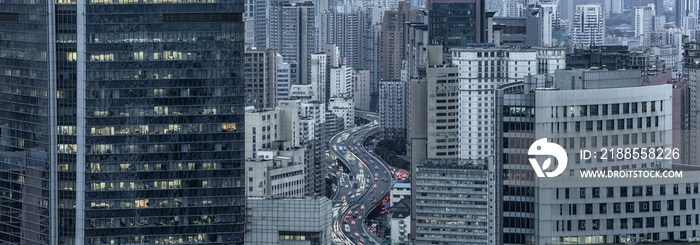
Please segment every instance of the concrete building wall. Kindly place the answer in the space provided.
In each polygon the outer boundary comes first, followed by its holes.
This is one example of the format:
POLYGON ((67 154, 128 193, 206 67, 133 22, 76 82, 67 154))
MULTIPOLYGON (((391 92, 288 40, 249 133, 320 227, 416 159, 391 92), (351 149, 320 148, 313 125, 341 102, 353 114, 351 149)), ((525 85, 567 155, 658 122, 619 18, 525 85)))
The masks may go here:
POLYGON ((353 88, 354 92, 353 97, 353 102, 356 109, 364 111, 370 111, 370 74, 369 70, 353 70, 353 88))
POLYGON ((246 106, 253 106, 259 109, 276 107, 277 99, 277 57, 277 52, 273 49, 253 49, 248 43, 245 53, 245 69, 244 67, 246 86, 246 106))
POLYGON ((246 211, 247 217, 245 240, 245 245, 309 244, 331 244, 332 238, 331 234, 332 218, 332 202, 324 197, 286 198, 257 198, 248 198, 246 203, 248 207, 246 211))

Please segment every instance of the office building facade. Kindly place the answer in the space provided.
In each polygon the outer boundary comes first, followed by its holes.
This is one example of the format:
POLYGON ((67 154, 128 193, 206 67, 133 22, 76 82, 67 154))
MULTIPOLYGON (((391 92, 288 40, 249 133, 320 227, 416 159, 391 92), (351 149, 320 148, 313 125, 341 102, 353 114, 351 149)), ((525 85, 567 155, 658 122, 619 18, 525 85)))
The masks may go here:
POLYGON ((428 20, 430 43, 432 45, 441 45, 445 48, 452 47, 464 47, 469 44, 485 42, 486 38, 485 29, 487 31, 485 11, 485 0, 432 0, 427 2, 427 8, 429 12, 429 22, 428 20))
POLYGON ((3 8, 3 33, 16 33, 3 37, 11 40, 2 52, 2 101, 7 107, 0 112, 0 123, 11 137, 3 142, 1 182, 19 184, 12 197, 6 195, 0 198, 2 217, 10 217, 0 234, 0 243, 29 244, 186 243, 241 243, 243 239, 245 203, 242 182, 243 173, 244 53, 243 2, 235 1, 208 4, 137 1, 125 4, 109 1, 60 1, 48 3, 26 1, 3 8), (193 213, 206 213, 214 218, 207 222, 200 222, 202 216, 193 213), (120 13, 133 12, 136 8, 142 11, 128 16, 120 13), (11 65, 18 60, 24 60, 22 67, 11 65))
POLYGON ((415 226, 414 244, 453 244, 457 243, 480 244, 495 244, 496 235, 492 231, 495 226, 493 199, 489 184, 493 179, 493 172, 489 172, 489 161, 485 159, 425 159, 416 167, 415 179, 415 211, 410 214, 416 221, 415 226))
POLYGON ((523 82, 510 83, 497 88, 496 111, 496 165, 503 168, 496 171, 503 177, 498 186, 500 215, 502 244, 626 243, 628 238, 655 241, 690 238, 697 224, 691 189, 696 181, 685 176, 678 178, 611 179, 582 177, 582 171, 653 170, 672 170, 671 159, 652 160, 612 159, 600 155, 601 148, 646 148, 653 147, 670 148, 672 144, 672 85, 646 86, 642 88, 639 72, 590 71, 575 70, 549 76, 534 76, 523 82), (561 175, 551 178, 538 178, 528 160, 527 152, 533 142, 543 138, 562 146, 568 154, 568 165, 561 175), (597 157, 581 157, 581 150, 599 151, 597 157), (688 188, 685 196, 681 188, 688 188))

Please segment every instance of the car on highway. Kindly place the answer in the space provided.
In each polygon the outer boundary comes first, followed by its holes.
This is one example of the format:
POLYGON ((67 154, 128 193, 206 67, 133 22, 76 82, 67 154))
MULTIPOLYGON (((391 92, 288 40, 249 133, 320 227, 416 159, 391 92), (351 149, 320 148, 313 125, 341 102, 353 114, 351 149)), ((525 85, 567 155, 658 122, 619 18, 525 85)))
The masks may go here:
POLYGON ((363 162, 366 163, 367 163, 367 160, 366 159, 362 159, 363 162))
POLYGON ((378 178, 376 177, 373 179, 376 181, 378 181, 378 178))
POLYGON ((354 214, 354 216, 358 216, 359 215, 359 211, 355 211, 354 214))
POLYGON ((356 237, 360 237, 359 233, 355 232, 354 234, 356 237))
POLYGON ((379 170, 378 166, 375 166, 374 168, 375 170, 379 170))
POLYGON ((357 223, 353 220, 353 222, 352 220, 350 224, 353 226, 357 223))
POLYGON ((365 209, 365 205, 363 204, 360 209, 363 210, 365 209))
POLYGON ((382 178, 382 181, 387 182, 387 179, 386 178, 382 178))
POLYGON ((374 195, 371 195, 370 200, 373 201, 374 199, 374 195))
POLYGON ((343 219, 343 223, 347 223, 348 222, 350 217, 349 216, 345 216, 344 221, 343 219))
POLYGON ((374 184, 373 187, 375 190, 377 188, 377 184, 374 184))

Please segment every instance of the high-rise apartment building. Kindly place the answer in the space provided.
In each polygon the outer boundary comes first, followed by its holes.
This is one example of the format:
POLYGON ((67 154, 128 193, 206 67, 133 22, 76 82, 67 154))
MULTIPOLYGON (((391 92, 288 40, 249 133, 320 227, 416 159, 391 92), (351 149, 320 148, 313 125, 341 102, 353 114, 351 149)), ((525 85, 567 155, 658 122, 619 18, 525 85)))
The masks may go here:
POLYGON ((245 26, 245 33, 246 43, 251 43, 254 47, 263 49, 268 47, 269 23, 269 14, 270 0, 251 0, 249 1, 245 1, 244 6, 245 10, 244 14, 245 26))
POLYGON ((243 180, 244 46, 243 1, 196 3, 133 1, 128 3, 94 0, 45 2, 21 1, 3 5, 1 31, 4 44, 0 56, 0 100, 5 106, 0 111, 0 131, 3 135, 0 150, 0 215, 1 219, 0 244, 80 244, 193 243, 214 244, 243 242, 245 215, 243 180), (203 214, 212 217, 208 222, 200 222, 203 214))
POLYGON ((360 17, 361 21, 362 34, 360 52, 361 61, 359 65, 359 69, 370 71, 370 107, 371 111, 377 111, 378 99, 378 86, 380 70, 380 38, 383 15, 385 11, 390 9, 387 7, 379 6, 381 7, 365 8, 361 9, 362 14, 360 17))
POLYGON ((553 38, 554 30, 559 24, 559 18, 558 5, 551 2, 541 3, 541 8, 539 14, 539 20, 541 23, 541 30, 540 34, 541 46, 547 47, 555 45, 559 43, 553 38))
POLYGON ((700 82, 700 41, 691 42, 687 36, 683 36, 683 46, 684 50, 683 57, 683 72, 682 76, 687 82, 689 90, 689 122, 687 136, 688 137, 687 160, 688 164, 698 164, 698 158, 700 155, 698 151, 700 148, 700 138, 697 132, 700 108, 698 94, 698 86, 700 82))
POLYGON ((256 49, 247 44, 245 54, 245 68, 244 72, 246 84, 246 106, 253 106, 258 109, 275 107, 277 102, 277 59, 277 52, 273 49, 256 49))
POLYGON ((285 0, 272 1, 269 11, 269 23, 268 48, 276 49, 283 57, 283 61, 292 64, 296 64, 298 71, 291 84, 310 84, 311 58, 311 54, 314 53, 316 41, 315 20, 314 6, 312 2, 293 2, 285 0))
POLYGON ((576 10, 572 22, 572 44, 577 47, 582 47, 599 46, 604 44, 605 32, 605 19, 600 5, 576 5, 576 10))
POLYGON ((380 118, 381 134, 384 139, 390 139, 394 141, 396 145, 404 146, 406 142, 406 118, 405 114, 406 106, 405 102, 406 88, 407 83, 400 81, 380 81, 379 112, 380 118))
POLYGON ((407 76, 411 79, 415 77, 424 76, 427 59, 427 46, 429 43, 429 35, 427 21, 428 23, 428 12, 424 9, 415 9, 410 11, 406 26, 406 37, 405 58, 407 62, 407 76))
POLYGON ((291 147, 296 147, 302 145, 302 141, 300 138, 300 131, 299 127, 300 121, 299 111, 297 107, 276 107, 274 109, 247 111, 245 115, 245 127, 246 131, 245 148, 245 159, 257 157, 257 151, 263 149, 268 149, 273 147, 274 142, 281 141, 288 141, 291 147))
POLYGON ((360 40, 361 34, 360 21, 361 11, 356 11, 349 13, 340 13, 333 11, 327 11, 320 14, 319 33, 317 44, 319 52, 327 44, 334 44, 338 47, 341 64, 345 64, 356 69, 360 64, 360 40))
POLYGON ((291 95, 292 85, 296 84, 298 80, 298 67, 296 63, 291 63, 285 62, 282 58, 282 56, 278 54, 276 60, 277 58, 277 100, 283 100, 290 99, 291 95))
POLYGON ((363 111, 370 111, 370 75, 368 70, 353 70, 353 91, 354 89, 353 102, 356 109, 363 111))
POLYGON ((683 240, 697 235, 699 209, 691 204, 697 201, 695 190, 698 171, 684 171, 682 178, 640 178, 583 178, 583 171, 657 170, 662 171, 672 170, 671 159, 636 159, 614 158, 602 154, 601 148, 670 148, 672 144, 672 111, 675 106, 672 102, 672 85, 642 86, 640 72, 633 70, 618 71, 564 70, 555 72, 554 78, 543 75, 531 77, 524 81, 500 86, 496 91, 496 166, 501 167, 496 175, 504 177, 497 191, 501 211, 501 244, 625 243, 628 238, 637 238, 641 241, 683 240), (562 175, 550 178, 537 178, 528 159, 528 150, 535 141, 543 138, 560 145, 568 154, 568 163, 562 175), (597 151, 596 157, 582 157, 581 150, 597 151))
POLYGON ((355 110, 352 98, 333 97, 329 100, 328 107, 328 111, 336 115, 337 119, 343 121, 338 123, 338 128, 343 129, 341 130, 349 129, 355 126, 355 110))
POLYGON ((524 13, 525 8, 527 4, 524 0, 504 0, 506 1, 502 1, 502 11, 500 11, 499 17, 522 17, 524 13))
POLYGON ((640 37, 644 37, 654 31, 654 26, 655 8, 653 4, 648 5, 650 6, 636 7, 635 10, 634 29, 635 33, 635 37, 639 38, 640 37))
MULTIPOLYGON (((411 186, 416 186, 415 177, 418 164, 426 159, 449 158, 458 158, 459 142, 459 87, 458 68, 445 60, 442 46, 426 46, 426 58, 423 72, 418 72, 426 75, 412 77, 407 87, 409 91, 407 100, 408 106, 407 116, 409 141, 407 145, 410 151, 411 163, 411 186)), ((416 234, 416 216, 411 216, 411 234, 416 234)), ((412 198, 411 213, 416 214, 416 199, 412 198)), ((411 188, 412 197, 416 196, 416 188, 411 188)))
POLYGON ((481 48, 453 49, 453 63, 459 67, 459 100, 461 112, 459 118, 460 145, 459 154, 460 158, 476 158, 488 156, 494 154, 493 135, 494 124, 493 113, 494 88, 507 83, 524 80, 529 75, 553 73, 557 69, 563 69, 565 65, 565 50, 561 48, 544 48, 540 49, 483 47, 481 48))
POLYGON ((328 148, 328 143, 332 135, 330 132, 326 131, 327 118, 326 117, 326 103, 297 99, 295 100, 280 100, 277 105, 282 108, 296 108, 298 111, 299 122, 300 144, 306 146, 306 156, 308 169, 306 169, 307 177, 306 182, 308 195, 314 195, 325 196, 325 175, 324 154, 328 148))
POLYGON ((385 11, 383 18, 380 37, 380 74, 379 76, 381 80, 401 80, 401 75, 402 63, 404 59, 405 49, 405 31, 408 12, 410 9, 410 3, 406 1, 401 1, 399 4, 399 8, 385 11))
POLYGON ((353 90, 352 85, 353 85, 352 78, 352 68, 345 65, 330 69, 330 82, 329 86, 330 90, 330 98, 348 98, 352 99, 353 94, 353 90))
POLYGON ((676 8, 675 6, 676 14, 676 23, 677 27, 679 27, 683 30, 688 30, 688 22, 684 21, 686 17, 693 17, 697 18, 700 17, 700 3, 694 0, 676 0, 676 8))
POLYGON ((311 69, 310 78, 311 84, 313 91, 312 100, 317 101, 324 102, 324 103, 328 100, 329 94, 329 77, 330 67, 329 62, 328 55, 324 53, 317 53, 311 55, 311 69))

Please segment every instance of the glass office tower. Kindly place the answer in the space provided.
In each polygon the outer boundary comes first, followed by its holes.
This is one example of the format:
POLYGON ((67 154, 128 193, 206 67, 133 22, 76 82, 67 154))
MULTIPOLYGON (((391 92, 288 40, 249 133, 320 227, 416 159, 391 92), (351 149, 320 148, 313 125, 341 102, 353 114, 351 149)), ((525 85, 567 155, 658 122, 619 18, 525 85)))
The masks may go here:
POLYGON ((242 0, 57 0, 49 4, 30 0, 0 0, 0 46, 0 104, 0 183, 0 243, 49 244, 122 244, 171 243, 242 244, 245 218, 243 180, 244 105, 242 0))

